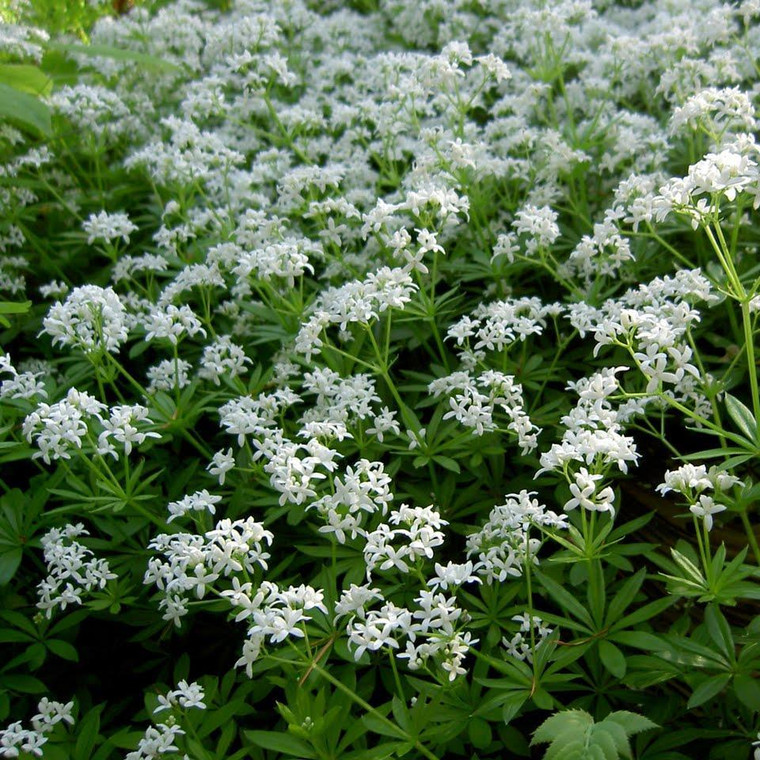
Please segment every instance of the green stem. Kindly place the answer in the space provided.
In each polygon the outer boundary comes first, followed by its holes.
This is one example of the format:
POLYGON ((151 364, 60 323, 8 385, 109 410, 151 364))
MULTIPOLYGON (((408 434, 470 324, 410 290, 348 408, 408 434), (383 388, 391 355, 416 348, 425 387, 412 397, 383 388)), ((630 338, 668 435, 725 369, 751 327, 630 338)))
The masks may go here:
POLYGON ((745 530, 746 535, 753 552, 756 564, 760 567, 760 549, 755 532, 745 508, 740 513, 740 517, 745 530))

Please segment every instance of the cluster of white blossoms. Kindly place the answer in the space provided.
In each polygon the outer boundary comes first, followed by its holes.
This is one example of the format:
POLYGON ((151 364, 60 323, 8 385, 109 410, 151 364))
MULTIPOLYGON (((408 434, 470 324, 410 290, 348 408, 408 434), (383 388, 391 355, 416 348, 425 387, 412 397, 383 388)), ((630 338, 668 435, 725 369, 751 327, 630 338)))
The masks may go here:
MULTIPOLYGON (((178 708, 184 711, 191 708, 206 709, 204 690, 200 684, 181 680, 176 689, 170 691, 166 694, 158 694, 158 705, 153 711, 154 715, 169 709, 173 713, 163 722, 159 722, 146 729, 143 736, 139 739, 137 749, 126 754, 125 760, 157 760, 180 751, 176 743, 178 738, 184 736, 186 732, 177 721, 174 712, 178 708)), ((189 757, 185 753, 184 758, 189 757)))
POLYGON ((609 398, 619 390, 618 374, 628 367, 603 368, 590 377, 568 384, 568 389, 576 392, 579 397, 575 407, 560 420, 565 427, 560 443, 553 444, 540 458, 541 468, 536 475, 546 471, 555 471, 563 474, 567 480, 572 497, 563 505, 566 512, 579 507, 591 511, 614 513, 614 490, 602 484, 612 467, 627 474, 629 464, 636 464, 639 457, 633 438, 623 434, 623 421, 609 398))
POLYGON ((222 519, 210 530, 201 535, 186 533, 160 534, 150 542, 149 548, 162 554, 163 558, 155 556, 150 559, 143 583, 155 584, 162 593, 159 607, 165 611, 163 619, 173 621, 178 627, 182 617, 188 613, 188 596, 193 595, 198 599, 202 599, 210 586, 220 579, 244 572, 254 574, 257 567, 265 569, 270 555, 264 548, 272 544, 273 534, 252 518, 238 520, 222 519))
POLYGON ((206 332, 197 316, 190 307, 185 304, 179 307, 170 304, 164 307, 157 306, 150 309, 145 321, 146 341, 160 340, 164 339, 175 346, 186 337, 192 337, 199 334, 205 337, 206 332))
POLYGON ((474 377, 469 372, 459 371, 435 380, 429 384, 429 391, 436 397, 448 393, 450 409, 443 415, 443 419, 453 418, 466 427, 473 429, 474 433, 480 435, 501 429, 495 414, 499 409, 506 417, 506 429, 515 435, 523 455, 537 448, 537 439, 540 429, 533 424, 524 410, 524 399, 521 385, 517 383, 514 376, 493 370, 487 370, 474 377))
POLYGON ((307 509, 316 509, 325 521, 325 525, 320 526, 319 532, 333 535, 338 543, 344 544, 349 537, 353 540, 358 536, 367 537, 367 531, 363 523, 373 515, 386 513, 393 496, 390 490, 391 478, 385 471, 382 463, 361 459, 353 466, 346 466, 342 473, 335 475, 333 482, 333 492, 324 495, 308 504, 307 509))
POLYGON ((456 606, 456 599, 439 592, 423 590, 414 600, 417 607, 409 609, 384 600, 379 589, 352 584, 342 595, 335 607, 336 621, 347 617, 346 630, 350 646, 357 662, 366 651, 375 652, 385 648, 401 659, 405 659, 410 669, 414 671, 437 663, 451 681, 466 673, 463 663, 469 648, 478 642, 469 632, 461 632, 462 625, 468 621, 467 612, 456 606), (385 602, 377 609, 367 609, 368 605, 376 601, 385 602))
POLYGON ((740 193, 747 197, 754 210, 760 207, 760 173, 757 160, 760 149, 751 138, 728 146, 716 153, 709 153, 689 168, 687 176, 683 178, 673 178, 659 189, 659 194, 652 199, 653 218, 659 223, 667 218, 670 213, 675 212, 688 217, 694 230, 701 224, 707 224, 716 219, 721 199, 732 203, 740 193))
POLYGON ((548 509, 535 498, 535 493, 523 490, 518 493, 507 495, 504 504, 494 506, 487 521, 479 531, 469 534, 467 538, 467 556, 474 562, 473 572, 485 579, 490 584, 522 576, 527 562, 538 564, 537 553, 542 543, 540 538, 531 535, 531 528, 547 528, 562 529, 567 527, 567 518, 548 509))
MULTIPOLYGON (((501 0, 497 2, 385 0, 375 3, 237 0, 222 14, 191 0, 179 0, 153 12, 140 7, 93 25, 91 43, 128 55, 79 60, 81 83, 57 88, 47 101, 70 133, 62 144, 129 179, 92 197, 57 146, 39 147, 10 125, 0 125, 0 228, 0 289, 17 295, 32 281, 37 243, 26 220, 65 217, 85 264, 38 289, 54 302, 42 323, 54 350, 86 356, 97 368, 88 392, 66 387, 54 395, 50 373, 0 357, 0 404, 23 421, 20 432, 45 464, 90 472, 162 441, 155 422, 175 397, 174 433, 197 410, 198 428, 182 431, 206 455, 188 466, 189 484, 158 500, 157 513, 174 530, 154 537, 144 583, 156 586, 160 614, 178 627, 198 600, 221 596, 248 631, 238 663, 250 675, 266 646, 308 640, 307 628, 338 626, 357 661, 382 650, 406 661, 410 670, 442 668, 451 681, 461 675, 472 638, 462 585, 520 583, 549 535, 592 517, 616 518, 614 479, 640 459, 630 428, 649 410, 669 415, 677 404, 711 420, 714 382, 699 360, 697 332, 722 285, 711 269, 695 269, 704 252, 683 246, 678 216, 717 235, 751 222, 760 205, 756 52, 760 47, 758 0, 738 4, 616 3, 605 0, 501 0), (534 491, 518 491, 463 528, 457 488, 486 488, 476 462, 508 442, 560 489, 556 513, 534 491), (323 541, 355 561, 343 590, 264 579, 277 529, 285 520, 300 541, 323 541), (152 201, 130 216, 119 208, 123 187, 150 188, 152 201), (112 259, 97 278, 112 287, 78 284, 104 257, 112 259), (255 518, 239 510, 251 492, 263 512, 255 518), (220 428, 206 448, 207 419, 217 414, 220 428), (232 500, 201 487, 215 478, 232 500), (394 477, 400 498, 430 506, 394 505, 394 477), (676 273, 663 249, 681 255, 676 273), (433 482, 448 459, 444 483, 433 482)), ((116 576, 76 539, 85 529, 71 525, 50 531, 42 541, 51 575, 40 585, 40 607, 50 616, 116 576)), ((740 481, 723 470, 690 464, 666 473, 660 492, 678 491, 708 531, 740 481)), ((502 643, 509 657, 529 661, 552 631, 537 615, 522 612, 502 643)), ((169 719, 147 730, 130 760, 178 754, 183 728, 169 719)), ((0 52, 39 61, 44 53, 36 32, 7 25, 0 28, 0 52)), ((184 682, 160 698, 156 712, 205 707, 201 686, 184 682)), ((42 738, 16 727, 0 733, 0 752, 39 754, 42 738)), ((743 277, 755 250, 737 246, 743 277)), ((296 572, 317 571, 309 556, 296 572)))
POLYGON ((408 573, 419 561, 433 558, 435 548, 443 545, 445 537, 441 528, 449 524, 432 505, 427 507, 411 507, 402 503, 398 508, 391 511, 387 523, 380 523, 376 529, 366 535, 366 541, 363 551, 368 580, 375 570, 384 571, 393 568, 403 573, 408 573))
POLYGON ((221 335, 213 342, 205 347, 201 359, 201 368, 198 374, 202 379, 210 380, 216 385, 220 385, 222 377, 236 378, 248 371, 246 365, 252 363, 252 359, 246 355, 244 349, 232 341, 231 337, 227 335, 221 335))
POLYGON ((149 409, 141 404, 107 406, 86 392, 71 388, 63 400, 50 404, 41 401, 24 419, 22 431, 29 443, 35 443, 39 450, 33 454, 33 458, 42 458, 46 465, 57 459, 71 460, 72 454, 83 449, 85 443, 89 443, 98 455, 119 459, 122 454, 129 456, 135 446, 140 446, 149 438, 160 439, 161 435, 151 428, 153 424, 149 417, 149 409))
POLYGON ((706 277, 696 270, 681 270, 673 277, 657 278, 628 291, 617 299, 607 301, 598 309, 582 303, 569 307, 568 319, 581 335, 592 331, 596 342, 594 353, 598 354, 604 346, 621 346, 628 351, 635 365, 646 380, 645 393, 667 395, 693 404, 698 412, 710 414, 710 406, 703 389, 711 382, 710 376, 700 372, 694 361, 694 351, 689 342, 690 330, 702 319, 699 310, 692 305, 693 301, 715 302, 716 298, 706 277))
POLYGON ((370 273, 365 280, 356 280, 336 288, 329 288, 321 292, 313 305, 310 316, 302 325, 294 343, 294 350, 308 360, 319 354, 324 344, 324 333, 329 327, 337 325, 343 338, 349 339, 348 327, 354 324, 368 326, 388 309, 403 309, 419 286, 413 282, 410 272, 403 268, 382 267, 376 272, 370 273))
POLYGON ((703 465, 686 464, 674 470, 667 470, 664 475, 664 481, 655 489, 664 495, 670 491, 675 491, 686 499, 691 513, 702 520, 706 529, 712 530, 714 521, 713 516, 728 509, 726 505, 717 501, 716 498, 730 498, 729 491, 736 486, 744 486, 739 478, 724 470, 714 466, 708 468, 703 465))
POLYGON ((522 661, 533 662, 535 652, 541 644, 545 640, 552 634, 553 629, 549 628, 539 616, 527 612, 511 617, 512 621, 519 623, 519 630, 510 638, 504 637, 501 642, 509 656, 522 661))
POLYGON ((75 721, 72 713, 74 702, 63 703, 50 700, 46 696, 39 701, 37 708, 38 712, 31 719, 31 728, 24 728, 21 721, 17 721, 0 730, 0 758, 18 758, 22 753, 37 757, 42 757, 44 752, 43 746, 48 742, 48 735, 57 724, 62 723, 73 725, 75 721))
POLYGON ((128 337, 127 309, 119 296, 111 287, 105 289, 95 285, 85 285, 73 289, 64 302, 57 301, 49 310, 43 321, 44 332, 51 336, 54 344, 76 347, 87 354, 96 354, 106 351, 115 354, 128 337))
POLYGON ((0 359, 0 373, 8 373, 11 378, 5 377, 0 384, 0 399, 29 400, 45 399, 48 395, 44 383, 40 378, 47 374, 43 371, 35 371, 27 370, 19 372, 8 355, 2 355, 0 359))
POLYGON ((116 574, 111 571, 107 560, 95 557, 93 552, 74 539, 89 534, 80 523, 66 525, 63 529, 55 528, 48 531, 41 539, 48 575, 38 586, 39 601, 37 605, 49 619, 57 608, 64 609, 70 604, 82 604, 83 594, 98 589, 103 589, 109 580, 117 578, 116 574))
POLYGON ((83 230, 88 236, 87 241, 90 245, 96 241, 102 241, 108 243, 120 239, 125 243, 129 243, 131 233, 138 230, 137 226, 131 222, 127 214, 123 212, 110 213, 103 211, 97 214, 92 214, 82 225, 83 230))

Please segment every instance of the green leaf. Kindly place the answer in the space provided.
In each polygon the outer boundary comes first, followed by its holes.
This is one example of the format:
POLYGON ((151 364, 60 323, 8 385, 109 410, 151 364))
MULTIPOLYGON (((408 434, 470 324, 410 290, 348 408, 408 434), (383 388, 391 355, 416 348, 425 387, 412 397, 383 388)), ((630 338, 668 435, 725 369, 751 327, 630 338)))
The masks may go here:
POLYGON ((48 688, 44 683, 35 677, 22 674, 5 674, 0 676, 0 686, 17 692, 31 694, 38 694, 47 692, 48 688))
POLYGON ((0 120, 5 119, 15 123, 22 128, 39 136, 45 136, 51 133, 51 117, 49 108, 36 97, 30 94, 16 89, 0 82, 0 120))
POLYGON ((724 690, 732 677, 730 673, 723 673, 708 678, 702 681, 699 686, 695 689, 687 704, 687 709, 692 709, 708 701, 724 690))
POLYGON ((103 704, 90 710, 79 723, 78 730, 78 735, 73 756, 78 760, 90 760, 95 743, 97 739, 100 726, 100 714, 103 708, 103 704))
POLYGON ((265 731, 244 731, 245 736, 257 746, 282 753, 287 755, 310 760, 316 760, 317 756, 309 744, 294 736, 284 733, 280 733, 265 731))
POLYGON ((733 683, 733 689, 737 697, 742 703, 755 712, 760 711, 760 684, 757 679, 745 673, 740 673, 735 676, 733 683))
POLYGON ((43 95, 48 96, 52 89, 52 80, 48 77, 36 66, 25 64, 0 64, 0 82, 11 86, 18 90, 37 96, 43 95))
POLYGON ((50 43, 48 48, 64 53, 69 53, 91 57, 104 57, 123 62, 137 64, 145 69, 163 72, 182 72, 181 67, 175 64, 155 56, 135 51, 122 49, 104 45, 89 45, 50 43))
POLYGON ((502 719, 505 725, 508 725, 519 713, 528 698, 529 693, 527 690, 511 694, 504 702, 502 709, 502 719))
POLYGON ((726 656, 727 660, 732 661, 735 659, 735 646, 733 636, 729 625, 727 621, 716 604, 709 604, 705 610, 705 624, 711 639, 720 649, 726 656))
POLYGON ((58 639, 49 639, 45 641, 45 643, 49 650, 63 659, 75 662, 78 662, 78 653, 75 647, 68 642, 58 639))
POLYGON ((626 670, 626 658, 619 648, 609 641, 605 640, 599 640, 599 652, 600 658, 605 668, 615 677, 621 679, 625 676, 626 670))
POLYGON ((18 302, 5 302, 0 302, 0 314, 23 314, 29 311, 32 304, 32 301, 18 302))
POLYGON ((656 600, 645 605, 625 617, 616 624, 612 626, 612 631, 622 631, 623 629, 630 628, 658 616, 663 611, 677 602, 677 598, 671 597, 665 597, 656 600))
POLYGON ((13 578, 20 564, 22 557, 22 549, 13 549, 0 553, 0 586, 5 585, 13 578))
POLYGON ((630 605, 641 587, 646 575, 646 568, 641 568, 636 574, 626 580, 609 604, 604 624, 608 627, 620 619, 623 613, 630 605))
POLYGON ((563 609, 571 614, 579 621, 586 626, 589 632, 593 632, 594 628, 592 620, 586 607, 561 585, 544 574, 537 571, 535 573, 541 584, 554 601, 558 603, 563 609))
POLYGON ((581 734, 588 730, 594 722, 592 716, 583 710, 572 709, 556 713, 548 717, 535 731, 531 742, 531 746, 542 743, 553 742, 564 734, 581 734))
POLYGON ((492 732, 488 722, 480 718, 472 718, 468 724, 468 735, 473 746, 477 749, 485 749, 490 745, 493 739, 492 732))
POLYGON ((622 711, 616 711, 608 715, 604 722, 611 721, 621 726, 628 736, 658 727, 658 725, 646 717, 639 714, 628 711, 620 710, 622 711))
POLYGON ((455 460, 445 456, 439 455, 435 455, 432 460, 444 468, 458 474, 461 472, 460 466, 455 460))
POLYGON ((730 394, 726 393, 725 398, 726 408, 729 416, 743 434, 751 441, 758 442, 758 432, 757 423, 752 412, 738 399, 730 394))

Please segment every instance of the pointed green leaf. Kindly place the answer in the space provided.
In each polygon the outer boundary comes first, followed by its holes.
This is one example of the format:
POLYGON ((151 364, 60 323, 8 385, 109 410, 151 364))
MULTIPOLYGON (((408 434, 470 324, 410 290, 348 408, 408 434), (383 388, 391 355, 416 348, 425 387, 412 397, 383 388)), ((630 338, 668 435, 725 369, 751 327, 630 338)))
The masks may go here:
POLYGON ((716 604, 709 604, 705 610, 705 624, 711 639, 720 649, 729 661, 735 660, 735 646, 730 627, 727 621, 716 604))
POLYGON ((608 640, 599 640, 599 652, 600 658, 605 668, 615 677, 621 679, 625 676, 626 670, 626 658, 620 649, 608 640))
POLYGON ((708 678, 702 681, 699 686, 695 689, 687 704, 687 709, 692 709, 708 701, 716 696, 723 691, 731 679, 731 674, 727 673, 723 673, 708 678))
POLYGON ((725 398, 726 408, 729 416, 745 436, 751 441, 758 442, 758 434, 757 423, 752 412, 738 399, 730 394, 726 393, 725 398))

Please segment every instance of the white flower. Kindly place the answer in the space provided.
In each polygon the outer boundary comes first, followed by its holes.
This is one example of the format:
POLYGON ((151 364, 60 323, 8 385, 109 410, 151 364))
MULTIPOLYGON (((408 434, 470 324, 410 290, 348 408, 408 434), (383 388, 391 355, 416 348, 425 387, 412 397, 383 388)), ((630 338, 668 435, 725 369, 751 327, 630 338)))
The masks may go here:
POLYGON ((703 519, 706 528, 709 532, 713 526, 713 515, 717 514, 728 509, 725 505, 715 503, 713 498, 702 493, 699 497, 698 502, 690 506, 690 511, 696 516, 703 519))
POLYGON ((91 244, 97 240, 101 240, 108 243, 121 237, 124 243, 128 243, 130 234, 138 229, 129 219, 128 215, 123 212, 110 213, 102 211, 98 214, 92 214, 83 222, 82 227, 88 235, 87 243, 91 244))
POLYGON ((105 351, 116 353, 128 336, 126 308, 119 297, 112 288, 102 288, 95 285, 86 285, 73 289, 64 303, 56 302, 49 310, 43 321, 44 331, 52 337, 54 344, 76 346, 86 353, 105 351))
POLYGON ((199 512, 207 511, 214 515, 216 510, 215 505, 223 498, 218 495, 212 495, 205 489, 184 497, 182 500, 169 503, 168 508, 170 513, 169 522, 193 510, 199 512))

